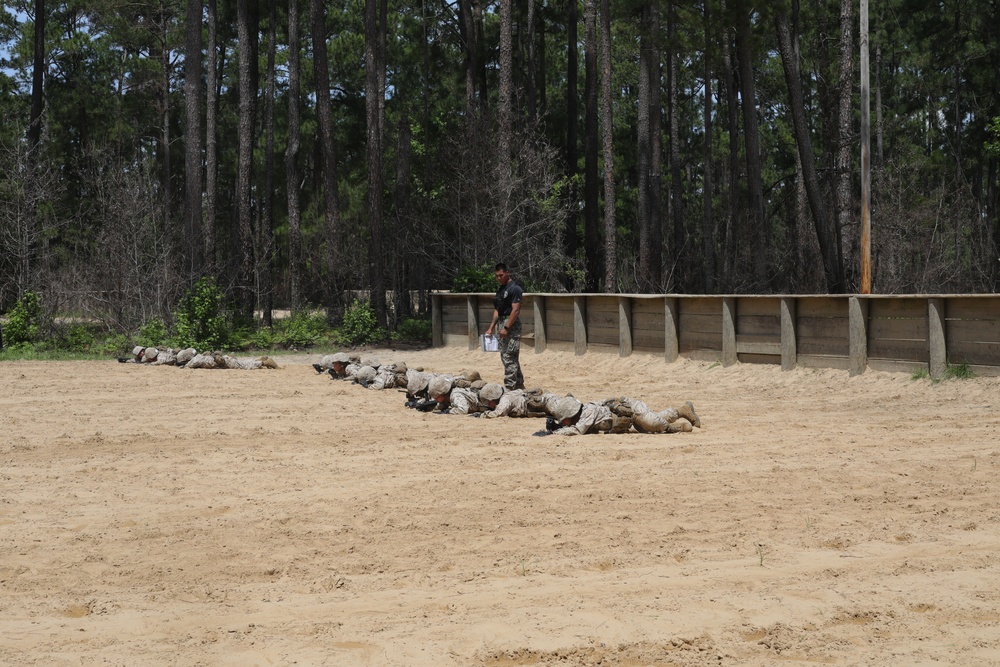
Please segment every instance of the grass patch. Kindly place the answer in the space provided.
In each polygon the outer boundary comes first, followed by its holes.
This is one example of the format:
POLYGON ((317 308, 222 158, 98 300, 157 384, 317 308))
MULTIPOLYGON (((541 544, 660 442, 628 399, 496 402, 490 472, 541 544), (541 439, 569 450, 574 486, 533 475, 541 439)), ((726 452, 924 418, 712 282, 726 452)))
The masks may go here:
POLYGON ((928 369, 921 369, 912 373, 911 378, 913 380, 921 380, 930 379, 930 374, 928 369))
POLYGON ((975 374, 970 367, 968 363, 962 363, 964 364, 949 365, 943 376, 947 379, 958 379, 965 380, 974 378, 975 374))

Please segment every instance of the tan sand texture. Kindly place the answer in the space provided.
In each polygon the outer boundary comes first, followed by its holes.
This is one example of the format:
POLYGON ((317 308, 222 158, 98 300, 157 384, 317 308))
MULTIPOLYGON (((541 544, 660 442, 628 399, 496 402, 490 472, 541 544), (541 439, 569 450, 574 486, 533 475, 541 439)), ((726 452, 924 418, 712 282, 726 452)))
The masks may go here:
MULTIPOLYGON (((1000 665, 1000 378, 937 382, 875 371, 850 379, 846 372, 678 361, 639 355, 522 353, 528 385, 570 392, 585 400, 630 394, 660 408, 693 400, 705 428, 677 435, 535 436, 543 420, 485 420, 409 411, 399 391, 372 391, 317 375, 309 365, 321 355, 281 357, 276 371, 211 371, 100 362, 0 363, 0 665, 601 665, 605 666, 866 665, 1000 665)), ((380 357, 444 372, 477 367, 488 381, 503 377, 498 355, 452 348, 413 352, 374 351, 380 357)))

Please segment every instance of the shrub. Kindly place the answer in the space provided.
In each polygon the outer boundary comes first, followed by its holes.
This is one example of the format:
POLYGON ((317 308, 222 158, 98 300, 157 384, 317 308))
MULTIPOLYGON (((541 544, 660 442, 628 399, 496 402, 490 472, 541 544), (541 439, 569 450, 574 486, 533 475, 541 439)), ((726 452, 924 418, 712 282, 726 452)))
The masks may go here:
POLYGON ((385 334, 379 326, 373 309, 370 303, 355 299, 349 308, 345 311, 342 324, 337 333, 342 342, 351 345, 362 345, 384 340, 385 334))
POLYGON ((488 264, 477 266, 463 266, 453 280, 451 291, 456 293, 495 292, 497 287, 493 266, 488 264))
POLYGON ((153 318, 144 323, 140 328, 136 340, 136 344, 145 347, 154 347, 165 343, 167 336, 167 328, 164 322, 158 318, 153 318))
POLYGON ((33 343, 38 339, 43 317, 41 301, 39 295, 31 291, 26 291, 13 307, 8 314, 8 320, 3 332, 5 345, 15 346, 24 343, 33 343))
POLYGON ((294 313, 290 318, 275 323, 275 342, 278 346, 286 348, 313 346, 318 343, 326 336, 328 329, 324 313, 304 310, 294 313))
POLYGON ((225 297, 212 278, 205 277, 200 279, 187 291, 178 304, 178 308, 174 315, 175 323, 175 341, 179 347, 193 347, 199 350, 222 349, 230 339, 231 329, 223 307, 225 297))
POLYGON ((432 336, 432 324, 430 320, 425 318, 408 318, 400 323, 393 335, 393 339, 397 340, 416 341, 430 343, 432 336))
POLYGON ((85 326, 81 324, 71 324, 62 335, 62 348, 67 351, 72 352, 89 352, 96 342, 96 338, 93 332, 85 326))

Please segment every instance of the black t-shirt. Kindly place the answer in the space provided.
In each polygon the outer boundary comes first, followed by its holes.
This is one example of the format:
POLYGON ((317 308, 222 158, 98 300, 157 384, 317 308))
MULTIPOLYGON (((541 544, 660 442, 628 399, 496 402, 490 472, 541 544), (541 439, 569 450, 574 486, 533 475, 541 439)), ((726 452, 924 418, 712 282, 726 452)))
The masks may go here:
POLYGON ((494 306, 498 313, 500 318, 508 317, 512 310, 512 304, 522 302, 523 294, 523 289, 512 280, 505 285, 500 286, 496 293, 494 300, 494 306))

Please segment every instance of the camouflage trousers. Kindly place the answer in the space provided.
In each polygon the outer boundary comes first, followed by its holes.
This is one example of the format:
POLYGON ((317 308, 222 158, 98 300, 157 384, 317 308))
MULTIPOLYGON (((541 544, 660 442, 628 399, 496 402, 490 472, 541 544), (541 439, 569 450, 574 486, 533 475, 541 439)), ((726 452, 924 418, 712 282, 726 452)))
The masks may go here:
MULTIPOLYGON (((504 368, 504 385, 509 390, 524 388, 524 377, 519 362, 521 323, 519 318, 508 333, 508 337, 498 337, 498 348, 504 368)), ((501 324, 500 329, 507 323, 505 319, 501 324)))

